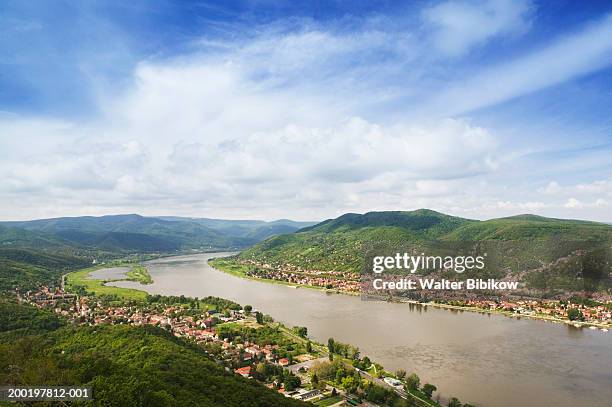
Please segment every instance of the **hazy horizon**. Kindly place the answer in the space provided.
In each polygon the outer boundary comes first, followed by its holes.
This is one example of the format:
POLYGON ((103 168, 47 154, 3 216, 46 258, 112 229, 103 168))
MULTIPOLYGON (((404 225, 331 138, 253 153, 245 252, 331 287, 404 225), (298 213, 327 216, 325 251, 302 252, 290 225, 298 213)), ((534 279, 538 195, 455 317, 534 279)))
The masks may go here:
MULTIPOLYGON (((0 222, 4 222, 21 221, 25 222, 30 221, 63 218, 96 217, 113 216, 121 216, 136 215, 149 218, 177 217, 199 219, 208 219, 230 221, 255 221, 272 222, 282 220, 287 220, 297 222, 309 222, 318 223, 330 219, 334 219, 345 214, 350 213, 364 214, 368 212, 383 212, 381 211, 366 211, 361 213, 353 212, 344 212, 332 217, 318 219, 300 219, 288 217, 283 217, 266 219, 241 217, 237 218, 223 218, 207 216, 185 216, 173 214, 155 214, 133 213, 108 213, 96 215, 85 214, 77 215, 70 215, 49 217, 37 218, 30 218, 0 219, 0 222)), ((450 216, 459 217, 463 217, 451 213, 447 213, 428 208, 417 208, 411 210, 391 209, 383 211, 404 211, 408 212, 418 210, 433 210, 450 216)), ((585 218, 557 218, 563 220, 571 220, 590 221, 610 224, 611 222, 601 221, 585 218)), ((544 216, 531 213, 515 213, 504 217, 508 217, 529 215, 544 216)), ((484 218, 472 217, 468 219, 483 221, 501 218, 502 217, 484 218)))

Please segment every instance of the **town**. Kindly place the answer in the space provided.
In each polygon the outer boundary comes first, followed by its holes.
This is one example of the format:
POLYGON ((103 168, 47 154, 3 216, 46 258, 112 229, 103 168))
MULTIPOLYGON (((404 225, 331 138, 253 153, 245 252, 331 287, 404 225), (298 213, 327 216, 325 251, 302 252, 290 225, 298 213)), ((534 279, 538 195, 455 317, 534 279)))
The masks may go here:
POLYGON ((135 326, 152 325, 171 332, 175 337, 194 342, 203 348, 206 354, 226 369, 247 378, 253 379, 288 397, 325 406, 371 406, 386 405, 391 400, 397 399, 409 406, 440 406, 432 394, 437 388, 427 383, 419 390, 418 377, 413 373, 407 380, 405 372, 389 373, 366 357, 361 358, 357 348, 330 339, 327 346, 311 341, 305 327, 288 328, 248 305, 242 306, 231 301, 215 297, 207 297, 202 299, 153 295, 148 297, 146 302, 138 302, 64 292, 61 288, 42 287, 36 291, 16 292, 18 301, 51 310, 73 324, 95 326, 107 324, 126 324, 135 326))
POLYGON ((285 282, 291 284, 302 285, 321 288, 338 291, 351 294, 359 293, 361 289, 360 276, 350 272, 334 271, 308 270, 301 267, 288 264, 278 265, 271 264, 254 260, 243 260, 239 263, 246 266, 245 276, 253 278, 273 280, 285 282))
MULTIPOLYGON (((566 322, 578 327, 586 325, 594 329, 599 326, 606 333, 612 326, 612 301, 598 301, 576 296, 567 296, 562 299, 547 299, 525 298, 507 295, 483 295, 468 291, 450 290, 446 292, 435 290, 421 290, 415 298, 413 294, 393 295, 389 289, 389 299, 442 306, 502 313, 509 315, 566 322)), ((346 294, 369 294, 368 288, 372 286, 371 282, 352 272, 309 270, 289 264, 273 264, 252 260, 240 260, 240 265, 244 267, 244 273, 247 277, 280 281, 290 284, 324 288, 346 294)), ((381 292, 375 293, 380 296, 381 292)))

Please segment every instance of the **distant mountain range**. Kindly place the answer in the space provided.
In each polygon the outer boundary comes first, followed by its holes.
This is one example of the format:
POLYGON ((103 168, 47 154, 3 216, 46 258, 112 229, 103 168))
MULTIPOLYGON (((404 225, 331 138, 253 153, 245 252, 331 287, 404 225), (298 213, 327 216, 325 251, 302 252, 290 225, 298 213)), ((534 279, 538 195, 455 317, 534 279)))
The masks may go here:
POLYGON ((201 218, 167 217, 145 217, 135 214, 123 215, 67 217, 26 221, 14 221, 0 222, 0 245, 6 245, 54 249, 65 246, 73 246, 83 249, 87 248, 112 252, 170 252, 179 250, 198 249, 196 250, 237 249, 244 248, 276 234, 289 233, 313 224, 313 222, 296 222, 289 220, 279 220, 271 222, 243 220, 225 220, 201 218))
POLYGON ((201 218, 166 217, 156 218, 130 214, 124 215, 69 217, 24 221, 12 221, 0 222, 0 290, 11 290, 16 287, 33 288, 44 282, 58 281, 60 275, 67 271, 85 267, 91 264, 93 260, 102 261, 131 254, 161 253, 165 254, 189 251, 240 250, 276 234, 290 233, 314 222, 296 222, 289 220, 279 220, 271 222, 243 220, 224 220, 201 218))

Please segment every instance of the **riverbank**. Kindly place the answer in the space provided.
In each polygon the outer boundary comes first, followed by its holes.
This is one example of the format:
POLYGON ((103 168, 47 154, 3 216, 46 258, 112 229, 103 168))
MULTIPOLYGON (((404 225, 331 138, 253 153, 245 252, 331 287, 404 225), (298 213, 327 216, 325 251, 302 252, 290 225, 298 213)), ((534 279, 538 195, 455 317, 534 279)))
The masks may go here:
POLYGON ((247 267, 246 265, 237 264, 221 257, 219 258, 212 258, 208 260, 208 264, 215 269, 234 276, 255 281, 261 281, 274 284, 278 284, 288 286, 294 288, 307 288, 326 292, 341 293, 340 291, 328 289, 324 287, 311 285, 290 283, 286 281, 262 278, 258 278, 250 276, 246 273, 247 267))
POLYGON ((398 300, 397 302, 413 304, 423 306, 430 306, 442 309, 456 310, 480 313, 482 314, 501 315, 511 318, 518 319, 524 318, 551 322, 556 323, 561 323, 574 326, 575 327, 585 327, 587 328, 591 326, 601 329, 612 329, 612 326, 608 324, 602 324, 578 321, 573 321, 542 315, 518 314, 510 311, 496 310, 490 310, 474 307, 453 305, 433 302, 422 303, 414 300, 398 300))
MULTIPOLYGON (((382 297, 375 297, 373 296, 369 298, 383 301, 412 304, 424 307, 430 306, 435 308, 470 312, 495 315, 500 315, 515 319, 525 318, 569 325, 579 328, 585 328, 594 327, 603 331, 612 329, 612 324, 578 321, 574 321, 545 315, 533 314, 519 314, 511 311, 497 310, 493 310, 475 307, 454 305, 435 302, 421 302, 409 299, 382 297)), ((276 284, 280 284, 296 288, 301 287, 338 294, 353 296, 359 296, 363 294, 356 293, 330 289, 324 287, 291 283, 286 281, 252 277, 247 274, 247 265, 237 264, 229 260, 222 258, 213 258, 208 261, 210 266, 220 271, 242 278, 271 283, 276 284)))
POLYGON ((152 284, 153 280, 144 266, 118 262, 120 263, 102 264, 72 272, 65 275, 65 283, 67 291, 88 293, 99 296, 115 296, 121 299, 142 300, 146 299, 148 294, 146 291, 129 288, 116 287, 107 285, 107 284, 119 281, 135 281, 143 284, 152 284), (96 271, 106 269, 112 267, 132 267, 125 274, 125 278, 107 279, 103 279, 93 278, 90 274, 96 271))

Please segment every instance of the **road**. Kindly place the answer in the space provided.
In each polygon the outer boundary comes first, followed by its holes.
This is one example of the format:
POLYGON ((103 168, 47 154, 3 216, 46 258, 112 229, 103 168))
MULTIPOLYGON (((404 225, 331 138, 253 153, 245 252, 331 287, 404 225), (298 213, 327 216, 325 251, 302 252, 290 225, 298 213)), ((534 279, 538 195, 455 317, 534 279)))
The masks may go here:
MULTIPOLYGON (((407 398, 407 395, 405 391, 401 388, 396 387, 389 384, 383 380, 375 377, 366 372, 362 370, 359 370, 359 374, 363 377, 370 381, 375 383, 381 386, 392 390, 396 392, 399 396, 403 398, 407 398)), ((411 395, 409 396, 416 397, 412 395, 411 395)))
POLYGON ((327 356, 326 356, 316 359, 314 359, 309 361, 298 363, 287 367, 285 368, 295 374, 297 374, 299 369, 303 367, 307 370, 314 364, 318 362, 322 362, 327 361, 329 360, 327 356))

